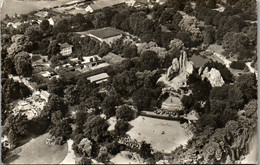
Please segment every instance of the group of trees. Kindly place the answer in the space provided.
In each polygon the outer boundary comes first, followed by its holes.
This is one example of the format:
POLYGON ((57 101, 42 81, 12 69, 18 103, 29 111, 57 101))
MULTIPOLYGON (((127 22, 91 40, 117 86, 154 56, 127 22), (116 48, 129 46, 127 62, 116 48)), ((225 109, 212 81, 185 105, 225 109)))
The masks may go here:
POLYGON ((170 162, 174 164, 181 163, 190 163, 194 162, 205 163, 228 163, 232 164, 241 159, 242 156, 249 153, 249 149, 248 147, 251 140, 255 135, 256 128, 257 126, 256 122, 257 110, 257 105, 256 100, 251 100, 244 108, 245 114, 243 117, 239 117, 233 120, 228 121, 222 128, 213 129, 211 126, 212 121, 208 122, 209 124, 205 125, 203 129, 200 129, 200 131, 196 132, 192 139, 188 143, 187 149, 183 149, 183 147, 179 147, 172 153, 172 157, 170 162), (197 158, 200 157, 200 159, 197 158))
POLYGON ((13 79, 9 79, 9 77, 2 85, 2 102, 6 103, 10 103, 15 100, 25 98, 32 94, 29 88, 23 84, 15 81, 13 79))
MULTIPOLYGON (((181 147, 177 148, 172 154, 171 163, 179 163, 185 161, 185 163, 199 162, 202 163, 233 163, 241 158, 242 155, 246 155, 249 151, 248 150, 250 139, 253 137, 256 130, 256 124, 255 124, 257 112, 257 106, 256 102, 257 96, 257 83, 255 74, 244 74, 236 78, 235 82, 231 84, 227 84, 227 83, 220 87, 207 88, 207 94, 198 93, 193 89, 195 84, 197 87, 195 79, 190 77, 189 80, 193 80, 194 84, 187 83, 191 85, 192 91, 205 98, 206 104, 210 106, 204 106, 204 111, 198 111, 201 115, 199 120, 195 125, 194 134, 193 138, 188 142, 188 150, 181 147), (237 112, 243 109, 245 113, 241 118, 237 112)), ((197 110, 193 100, 193 96, 191 95, 188 97, 184 97, 182 101, 185 107, 188 108, 192 107, 197 110)))

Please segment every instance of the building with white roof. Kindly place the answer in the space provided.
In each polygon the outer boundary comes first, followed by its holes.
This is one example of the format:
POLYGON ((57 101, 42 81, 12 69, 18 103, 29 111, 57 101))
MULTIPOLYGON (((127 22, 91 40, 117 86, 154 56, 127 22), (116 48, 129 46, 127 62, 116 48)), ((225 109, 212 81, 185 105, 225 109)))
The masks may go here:
POLYGON ((100 73, 102 74, 98 74, 87 78, 90 82, 94 82, 98 84, 104 82, 108 81, 109 76, 108 75, 107 73, 100 73))

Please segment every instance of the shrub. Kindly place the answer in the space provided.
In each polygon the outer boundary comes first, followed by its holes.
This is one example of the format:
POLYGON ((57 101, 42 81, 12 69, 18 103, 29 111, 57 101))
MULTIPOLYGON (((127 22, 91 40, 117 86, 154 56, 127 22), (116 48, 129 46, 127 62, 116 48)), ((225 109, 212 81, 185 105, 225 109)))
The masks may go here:
POLYGON ((246 65, 244 61, 233 61, 230 66, 231 68, 236 69, 243 70, 246 66, 246 65))

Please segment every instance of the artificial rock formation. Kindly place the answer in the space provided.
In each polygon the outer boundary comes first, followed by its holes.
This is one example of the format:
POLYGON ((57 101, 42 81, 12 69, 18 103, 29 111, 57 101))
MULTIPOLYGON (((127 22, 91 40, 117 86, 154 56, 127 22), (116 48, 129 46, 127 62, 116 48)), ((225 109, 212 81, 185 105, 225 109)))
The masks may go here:
POLYGON ((220 73, 217 69, 213 68, 212 67, 210 71, 209 72, 208 67, 206 67, 203 72, 201 76, 203 81, 206 77, 208 79, 212 87, 219 87, 221 86, 225 83, 220 73))
POLYGON ((172 65, 168 68, 167 75, 167 80, 170 80, 175 77, 179 74, 180 67, 179 62, 177 58, 174 58, 172 62, 172 65))
POLYGON ((166 77, 167 75, 167 80, 169 81, 175 77, 179 75, 184 74, 186 76, 192 73, 193 71, 193 63, 190 61, 188 61, 186 52, 184 51, 183 51, 181 56, 180 56, 179 60, 176 58, 173 59, 172 64, 168 69, 167 73, 166 77))
POLYGON ((185 87, 186 85, 187 79, 189 75, 193 72, 193 63, 190 61, 188 61, 187 55, 185 51, 182 51, 182 53, 179 59, 177 58, 173 59, 172 64, 167 71, 167 73, 161 77, 158 81, 158 82, 162 82, 165 86, 166 87, 162 90, 164 94, 165 93, 170 93, 169 98, 165 100, 162 104, 162 108, 166 110, 173 111, 177 111, 183 109, 183 106, 181 102, 182 93, 184 93, 181 87, 185 87))

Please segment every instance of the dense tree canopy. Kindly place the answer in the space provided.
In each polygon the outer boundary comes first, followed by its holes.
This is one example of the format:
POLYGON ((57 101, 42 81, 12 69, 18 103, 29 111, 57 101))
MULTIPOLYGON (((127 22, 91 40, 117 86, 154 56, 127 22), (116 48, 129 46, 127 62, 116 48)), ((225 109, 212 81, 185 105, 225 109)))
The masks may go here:
POLYGON ((28 77, 32 75, 32 69, 33 71, 32 64, 32 63, 30 55, 26 52, 22 52, 18 53, 14 58, 14 62, 17 75, 18 74, 28 77))

